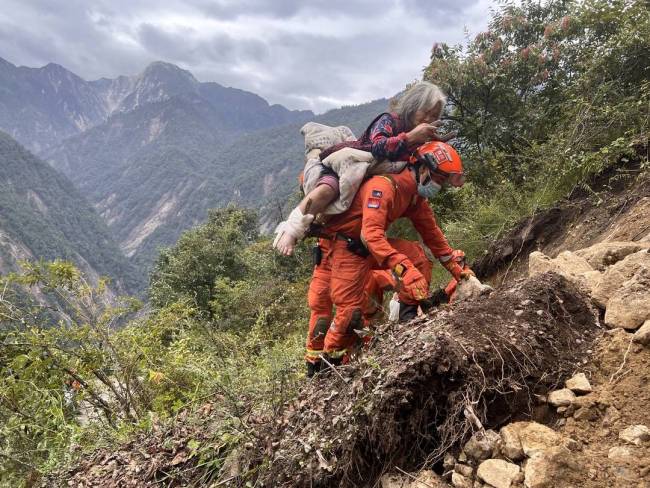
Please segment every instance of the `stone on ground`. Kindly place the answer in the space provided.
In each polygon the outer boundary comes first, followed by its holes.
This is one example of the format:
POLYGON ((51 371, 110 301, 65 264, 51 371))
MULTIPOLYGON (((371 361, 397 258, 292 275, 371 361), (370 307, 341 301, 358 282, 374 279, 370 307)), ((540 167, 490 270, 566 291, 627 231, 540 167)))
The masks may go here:
POLYGON ((650 254, 646 249, 629 255, 615 264, 607 268, 598 284, 592 291, 592 297, 596 304, 605 310, 611 297, 624 283, 632 278, 639 270, 643 269, 650 270, 650 254))
POLYGON ((577 394, 586 394, 591 392, 592 388, 589 381, 584 373, 576 373, 573 377, 569 379, 565 382, 565 386, 572 391, 577 394))
POLYGON ((515 423, 509 424, 503 427, 500 432, 501 438, 501 451, 504 456, 513 461, 518 461, 524 458, 525 456, 520 439, 520 429, 528 423, 524 422, 517 422, 515 423))
POLYGON ((448 486, 437 474, 430 470, 424 470, 410 477, 405 475, 389 474, 382 476, 379 486, 382 488, 443 488, 448 486))
POLYGON ((630 426, 623 430, 619 434, 619 439, 623 440, 630 443, 638 446, 650 440, 650 430, 647 426, 638 424, 630 426))
POLYGON ((498 442, 500 438, 499 434, 492 430, 488 430, 484 432, 476 432, 465 445, 463 450, 467 456, 478 461, 481 461, 492 457, 496 451, 498 442))
POLYGON ((494 290, 491 286, 481 283, 475 276, 471 276, 466 280, 462 280, 458 285, 454 298, 456 302, 459 302, 470 299, 474 299, 482 295, 489 293, 494 290))
POLYGON ((499 459, 488 459, 480 464, 477 471, 477 477, 495 488, 510 488, 515 482, 520 472, 520 468, 518 465, 499 459))
POLYGON ((535 453, 526 463, 524 474, 525 474, 524 482, 525 488, 550 488, 556 486, 571 486, 567 484, 567 478, 570 473, 579 469, 577 463, 573 460, 571 452, 565 446, 555 446, 535 453))
POLYGON ((554 272, 563 276, 580 287, 590 292, 592 287, 599 281, 599 276, 594 274, 594 270, 585 259, 577 255, 570 251, 565 251, 561 253, 553 259, 538 251, 529 254, 529 276, 533 276, 539 274, 547 272, 554 272))
POLYGON ((473 484, 471 479, 464 476, 456 472, 452 473, 451 484, 456 488, 473 488, 473 484))
POLYGON ((563 388, 565 389, 556 390, 548 394, 548 401, 552 406, 559 407, 565 407, 570 405, 575 401, 576 397, 573 391, 567 388, 563 388))
POLYGON ((587 248, 575 251, 576 255, 584 259, 596 270, 603 271, 608 267, 620 261, 630 254, 649 248, 650 244, 630 241, 615 241, 611 242, 601 242, 587 248))
POLYGON ((650 268, 639 270, 633 277, 622 285, 609 299, 606 307, 605 320, 606 325, 614 328, 619 327, 629 330, 633 330, 643 325, 645 321, 650 319, 650 268))
POLYGON ((520 422, 525 425, 519 431, 519 436, 522 448, 526 456, 530 457, 534 454, 549 448, 561 445, 563 440, 562 436, 547 426, 534 422, 520 422))
POLYGON ((615 462, 628 462, 632 460, 632 453, 630 449, 626 447, 616 446, 611 448, 608 452, 608 458, 615 462))
POLYGON ((640 344, 645 345, 650 345, 650 320, 646 320, 642 326, 636 331, 633 337, 633 341, 640 344))

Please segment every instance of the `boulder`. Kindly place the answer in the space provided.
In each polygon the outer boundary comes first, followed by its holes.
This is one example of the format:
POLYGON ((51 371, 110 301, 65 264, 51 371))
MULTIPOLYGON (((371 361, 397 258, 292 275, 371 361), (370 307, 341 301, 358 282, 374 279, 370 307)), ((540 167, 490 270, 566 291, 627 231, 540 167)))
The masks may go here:
POLYGON ((639 424, 630 426, 623 430, 619 434, 619 439, 623 440, 627 442, 638 446, 650 440, 650 429, 644 425, 639 424))
POLYGON ((548 401, 552 406, 557 407, 565 407, 571 405, 576 398, 574 392, 567 388, 562 389, 558 390, 549 393, 548 397, 548 401))
POLYGON ((577 255, 570 251, 565 251, 561 253, 553 259, 538 251, 529 254, 529 276, 549 272, 554 272, 563 276, 587 292, 591 292, 591 287, 600 281, 600 273, 594 275, 594 270, 585 259, 577 255))
POLYGON ((552 447, 561 445, 563 440, 562 436, 550 428, 541 424, 534 422, 521 422, 521 424, 527 424, 519 430, 519 437, 524 454, 529 457, 533 456, 536 453, 552 447))
POLYGON ((473 484, 471 479, 464 476, 456 472, 452 473, 451 484, 456 488, 473 488, 473 484))
POLYGON ((424 470, 412 476, 393 474, 387 474, 381 477, 379 484, 380 488, 443 488, 448 486, 437 474, 430 470, 424 470))
POLYGON ((633 341, 643 345, 650 346, 650 320, 646 320, 642 326, 635 333, 633 337, 633 341))
POLYGON ((568 478, 572 471, 578 471, 579 467, 573 459, 572 454, 565 446, 555 446, 536 453, 527 461, 524 472, 525 476, 524 481, 525 488, 549 488, 557 486, 571 486, 568 482, 568 478))
POLYGON ((577 373, 572 377, 565 382, 565 386, 572 391, 577 394, 586 394, 591 392, 592 388, 589 381, 584 373, 577 373))
POLYGON ((468 478, 472 478, 474 474, 474 470, 471 466, 464 464, 457 463, 454 467, 454 471, 468 478))
POLYGON ((490 458, 496 451, 498 442, 500 438, 499 434, 492 430, 488 430, 484 432, 476 432, 464 446, 463 450, 469 458, 480 461, 490 458))
POLYGON ((650 268, 646 269, 641 269, 629 280, 622 284, 622 286, 612 294, 607 303, 605 317, 605 323, 610 327, 615 328, 619 327, 630 330, 634 330, 644 324, 645 321, 650 319, 650 268))
POLYGON ((499 459, 488 459, 480 464, 477 471, 477 477, 495 488, 510 488, 516 480, 520 472, 520 468, 518 465, 499 459))
POLYGON ((631 279, 639 270, 643 269, 650 270, 650 254, 647 249, 638 252, 630 254, 620 261, 608 268, 603 274, 598 284, 592 290, 592 297, 595 303, 600 307, 605 309, 611 296, 627 281, 631 279))
POLYGON ((575 251, 576 255, 586 260, 593 269, 603 272, 608 267, 620 261, 630 254, 632 254, 650 248, 650 244, 630 241, 615 241, 613 242, 601 242, 587 248, 575 251))
POLYGON ((509 424, 503 427, 500 432, 501 438, 501 453, 507 458, 514 461, 518 461, 524 458, 525 456, 520 439, 520 431, 523 426, 527 425, 527 422, 516 422, 518 423, 509 424))
POLYGON ((611 448, 608 452, 608 458, 613 461, 617 463, 623 463, 628 462, 633 460, 633 454, 629 448, 620 446, 616 446, 611 448))

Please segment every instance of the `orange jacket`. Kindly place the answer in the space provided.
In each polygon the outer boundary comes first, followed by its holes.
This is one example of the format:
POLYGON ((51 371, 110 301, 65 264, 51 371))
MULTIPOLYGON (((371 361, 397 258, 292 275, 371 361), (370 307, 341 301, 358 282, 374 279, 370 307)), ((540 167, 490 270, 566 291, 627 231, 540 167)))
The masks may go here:
POLYGON ((392 268, 408 258, 393 248, 388 241, 385 232, 392 222, 402 217, 410 219, 426 245, 437 259, 442 256, 450 255, 453 251, 436 222, 433 212, 426 199, 417 194, 417 185, 411 170, 407 168, 400 173, 387 176, 375 176, 363 183, 356 195, 348 211, 330 220, 327 226, 327 232, 333 233, 338 232, 355 239, 362 239, 380 266, 384 268, 392 268))

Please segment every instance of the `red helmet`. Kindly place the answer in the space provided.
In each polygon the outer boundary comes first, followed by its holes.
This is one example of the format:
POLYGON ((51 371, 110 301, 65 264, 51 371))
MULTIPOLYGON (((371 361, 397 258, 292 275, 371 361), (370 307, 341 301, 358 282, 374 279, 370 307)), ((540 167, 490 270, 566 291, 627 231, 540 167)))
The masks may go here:
POLYGON ((411 163, 415 164, 422 163, 426 165, 432 172, 446 177, 449 184, 456 187, 460 187, 464 184, 465 180, 461 158, 453 147, 446 143, 438 141, 432 141, 419 146, 411 158, 411 163))

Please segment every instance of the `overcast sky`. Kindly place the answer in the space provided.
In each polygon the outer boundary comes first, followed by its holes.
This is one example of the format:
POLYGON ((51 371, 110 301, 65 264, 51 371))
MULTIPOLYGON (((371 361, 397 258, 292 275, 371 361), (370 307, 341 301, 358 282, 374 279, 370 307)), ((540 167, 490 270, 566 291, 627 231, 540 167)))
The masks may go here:
POLYGON ((0 56, 17 65, 36 67, 52 62, 60 64, 86 79, 138 74, 149 63, 156 60, 168 61, 189 70, 201 81, 211 81, 252 91, 266 98, 271 103, 280 103, 292 109, 310 109, 319 112, 346 104, 356 104, 395 94, 407 83, 420 77, 434 42, 458 43, 464 41, 466 28, 473 35, 486 28, 491 0, 0 0, 0 56))

